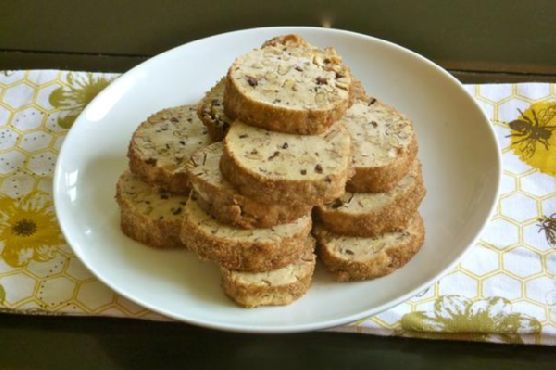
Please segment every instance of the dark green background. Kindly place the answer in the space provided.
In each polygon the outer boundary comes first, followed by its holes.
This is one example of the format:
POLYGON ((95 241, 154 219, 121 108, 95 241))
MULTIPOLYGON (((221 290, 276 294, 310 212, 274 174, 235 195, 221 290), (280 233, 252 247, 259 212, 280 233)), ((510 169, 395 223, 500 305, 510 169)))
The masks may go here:
POLYGON ((301 334, 269 335, 253 335, 216 332, 177 323, 147 322, 123 319, 28 317, 0 315, 0 369, 147 369, 170 368, 193 369, 275 369, 279 370, 300 369, 304 370, 347 369, 445 369, 449 370, 512 369, 530 370, 537 369, 555 369, 556 351, 550 347, 520 346, 378 337, 372 335, 318 332, 301 334))
POLYGON ((238 1, 216 0, 168 0, 150 1, 140 0, 56 1, 2 0, 0 15, 0 68, 49 67, 111 71, 123 71, 152 55, 189 41, 222 32, 249 27, 285 25, 321 26, 326 21, 334 27, 361 32, 398 43, 420 53, 451 70, 469 72, 496 72, 490 78, 505 78, 498 73, 511 73, 514 79, 523 74, 536 75, 536 79, 547 79, 556 75, 556 38, 555 31, 556 3, 551 0, 512 1, 508 0, 465 0, 454 1, 432 0, 411 1, 397 0, 364 1, 285 0, 277 1, 252 0, 238 1))
MULTIPOLYGON (((122 72, 153 55, 188 41, 218 33, 247 27, 289 25, 319 26, 328 21, 333 27, 362 32, 398 43, 422 54, 447 68, 457 77, 466 82, 521 81, 556 81, 556 1, 475 1, 450 1, 434 0, 412 1, 302 1, 298 0, 272 1, 257 0, 235 1, 168 0, 152 1, 0 1, 0 69, 45 68, 122 72)), ((324 332, 283 335, 250 335, 215 332, 183 324, 95 318, 32 317, 0 314, 0 369, 107 369, 194 368, 349 369, 556 369, 556 350, 551 347, 533 347, 377 337, 369 335, 329 333, 324 332)))

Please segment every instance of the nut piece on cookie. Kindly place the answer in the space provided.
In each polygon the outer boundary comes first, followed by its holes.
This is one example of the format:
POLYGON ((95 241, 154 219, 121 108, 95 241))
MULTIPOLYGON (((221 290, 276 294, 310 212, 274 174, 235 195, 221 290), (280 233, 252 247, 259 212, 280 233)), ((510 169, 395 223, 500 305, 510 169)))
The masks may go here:
POLYGON ((126 170, 121 176, 117 184, 116 199, 121 209, 121 229, 129 237, 141 243, 158 248, 185 248, 179 237, 182 221, 187 200, 187 196, 181 195, 174 195, 159 190, 149 185, 130 172, 126 170))
POLYGON ((224 111, 229 117, 241 120, 249 125, 281 132, 306 135, 321 134, 344 114, 349 105, 350 87, 352 82, 349 68, 343 64, 341 58, 333 48, 320 49, 312 46, 296 35, 288 35, 268 41, 262 48, 253 50, 237 58, 228 71, 224 95, 224 111))
POLYGON ((186 173, 181 169, 196 150, 207 145, 211 142, 207 129, 202 123, 197 115, 197 105, 183 105, 162 110, 151 116, 136 129, 129 145, 128 152, 129 164, 131 171, 147 183, 173 193, 188 194, 190 189, 186 173))

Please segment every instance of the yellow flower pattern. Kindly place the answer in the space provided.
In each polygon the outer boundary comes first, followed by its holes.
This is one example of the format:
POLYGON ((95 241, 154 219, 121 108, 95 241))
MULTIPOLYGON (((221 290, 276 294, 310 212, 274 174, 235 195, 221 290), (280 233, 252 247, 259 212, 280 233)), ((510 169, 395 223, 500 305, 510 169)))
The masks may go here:
MULTIPOLYGON (((478 242, 450 272, 427 290, 392 309, 335 330, 366 332, 436 338, 543 344, 556 343, 556 251, 549 241, 556 237, 556 181, 554 176, 555 120, 551 116, 556 95, 556 84, 521 85, 475 85, 466 87, 489 116, 497 133, 505 163, 500 199, 495 216, 478 242)), ((0 311, 11 310, 36 313, 98 315, 159 319, 164 318, 117 295, 93 276, 74 255, 64 242, 52 208, 51 182, 55 161, 67 130, 87 103, 114 79, 116 75, 53 71, 0 71, 0 311)))
POLYGON ((103 77, 95 76, 91 73, 87 73, 76 76, 70 72, 66 75, 65 84, 52 92, 49 97, 49 103, 56 108, 62 111, 62 115, 58 119, 58 123, 62 128, 67 129, 71 128, 74 121, 84 108, 96 95, 110 84, 111 79, 103 77))
POLYGON ((51 199, 45 194, 31 193, 20 199, 13 199, 6 196, 0 197, 0 242, 2 246, 1 256, 7 264, 13 267, 27 266, 30 260, 47 261, 53 257, 58 247, 64 243, 53 209, 51 199))
POLYGON ((438 297, 434 305, 434 311, 416 311, 404 315, 401 320, 402 329, 423 336, 429 336, 433 333, 441 333, 446 337, 450 336, 454 339, 478 340, 483 341, 492 336, 498 336, 501 341, 512 343, 522 343, 520 334, 540 333, 542 326, 538 320, 520 313, 512 312, 511 307, 511 302, 507 299, 500 297, 490 297, 474 301, 465 297, 448 295, 438 297))

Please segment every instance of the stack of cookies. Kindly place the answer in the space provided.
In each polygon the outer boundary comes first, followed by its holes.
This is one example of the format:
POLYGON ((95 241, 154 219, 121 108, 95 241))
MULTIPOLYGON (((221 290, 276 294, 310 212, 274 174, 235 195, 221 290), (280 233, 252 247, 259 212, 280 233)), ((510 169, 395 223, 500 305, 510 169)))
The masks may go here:
POLYGON ((350 107, 341 121, 352 137, 352 164, 356 174, 347 182, 347 192, 330 204, 316 207, 315 212, 318 222, 313 232, 318 241, 320 258, 328 270, 340 281, 368 280, 385 275, 401 267, 413 257, 423 244, 424 236, 423 222, 417 210, 425 194, 420 162, 416 157, 418 147, 412 123, 395 109, 376 100, 363 95, 350 107))
POLYGON ((417 209, 425 193, 417 153, 417 143, 411 122, 394 109, 368 96, 333 48, 319 49, 294 34, 268 40, 259 48, 237 58, 226 76, 209 91, 197 106, 184 106, 161 111, 139 126, 129 146, 130 170, 125 172, 118 184, 117 198, 122 210, 122 230, 131 237, 152 246, 181 246, 220 266, 224 292, 238 304, 247 307, 289 304, 309 290, 315 265, 315 235, 319 255, 326 268, 340 281, 372 279, 398 269, 417 252, 423 241, 423 225, 417 209))
POLYGON ((124 233, 137 241, 158 248, 167 248, 184 247, 179 237, 184 211, 191 188, 184 166, 195 151, 208 145, 211 141, 207 129, 198 117, 196 105, 184 105, 163 110, 151 116, 136 129, 128 147, 129 167, 121 176, 117 184, 116 198, 121 210, 121 228, 124 233))

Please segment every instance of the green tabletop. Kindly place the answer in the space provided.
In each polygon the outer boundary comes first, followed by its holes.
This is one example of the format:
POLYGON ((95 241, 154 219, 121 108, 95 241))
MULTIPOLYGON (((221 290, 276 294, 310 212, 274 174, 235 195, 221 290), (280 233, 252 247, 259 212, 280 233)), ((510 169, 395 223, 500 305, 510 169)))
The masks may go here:
MULTIPOLYGON (((556 1, 544 1, 457 1, 425 0, 417 2, 397 0, 383 1, 255 1, 147 0, 125 1, 8 1, 1 2, 0 21, 0 69, 46 68, 122 72, 155 54, 188 41, 213 34, 246 27, 288 25, 332 26, 362 32, 396 42, 420 53, 442 65, 464 82, 541 81, 556 81, 556 35, 554 21, 556 1)), ((364 368, 395 369, 556 369, 556 349, 551 347, 520 346, 438 341, 323 332, 281 335, 254 335, 217 332, 180 323, 100 318, 44 317, 0 314, 0 369, 100 369, 197 368, 357 369, 364 368)))
POLYGON ((208 330, 180 323, 139 321, 122 319, 87 318, 34 317, 7 315, 0 315, 0 369, 153 369, 157 368, 210 369, 224 368, 231 369, 364 369, 474 369, 554 369, 556 350, 551 347, 521 346, 422 340, 355 334, 317 332, 301 334, 261 335, 227 333, 208 330))

